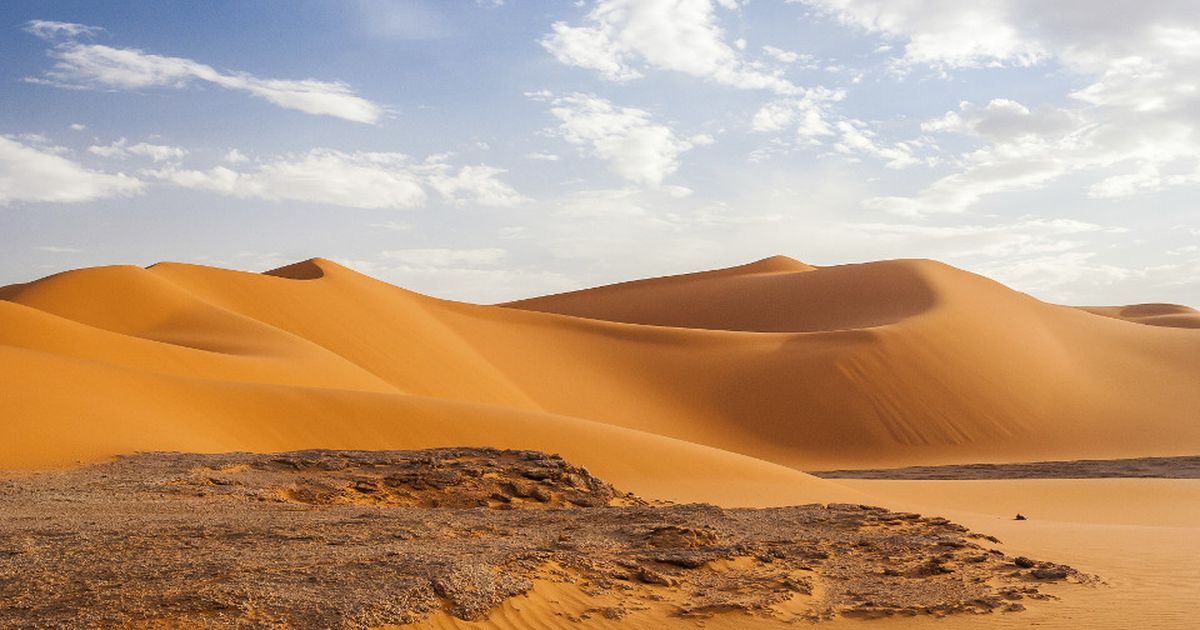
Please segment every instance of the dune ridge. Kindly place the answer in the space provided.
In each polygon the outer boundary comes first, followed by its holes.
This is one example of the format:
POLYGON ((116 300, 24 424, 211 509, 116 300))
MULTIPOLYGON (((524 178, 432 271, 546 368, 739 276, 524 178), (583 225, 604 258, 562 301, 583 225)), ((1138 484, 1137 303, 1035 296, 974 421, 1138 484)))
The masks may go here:
POLYGON ((82 269, 0 289, 0 408, 0 469, 60 466, 143 449, 200 451, 487 446, 555 451, 623 487, 644 495, 748 505, 843 500, 861 496, 844 486, 798 472, 808 469, 1194 454, 1200 451, 1200 334, 1193 328, 1142 323, 1041 302, 984 278, 931 261, 903 260, 819 268, 775 256, 740 267, 639 281, 491 306, 439 300, 384 283, 318 257, 261 274, 176 263, 82 269))

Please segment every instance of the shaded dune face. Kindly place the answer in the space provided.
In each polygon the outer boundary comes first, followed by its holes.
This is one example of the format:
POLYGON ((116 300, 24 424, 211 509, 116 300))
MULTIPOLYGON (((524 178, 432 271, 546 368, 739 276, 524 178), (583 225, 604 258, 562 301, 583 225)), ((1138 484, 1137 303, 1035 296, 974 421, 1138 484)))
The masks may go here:
POLYGON ((438 300, 384 283, 318 258, 257 275, 178 263, 83 269, 0 290, 0 468, 60 465, 137 450, 260 451, 318 448, 402 449, 441 446, 491 446, 557 452, 624 488, 649 496, 749 505, 855 499, 853 492, 797 470, 973 462, 1191 454, 1200 452, 1200 331, 1121 319, 1191 316, 1162 307, 1111 315, 1046 304, 986 279, 932 261, 906 260, 818 268, 779 256, 740 267, 625 283, 490 307, 438 300))

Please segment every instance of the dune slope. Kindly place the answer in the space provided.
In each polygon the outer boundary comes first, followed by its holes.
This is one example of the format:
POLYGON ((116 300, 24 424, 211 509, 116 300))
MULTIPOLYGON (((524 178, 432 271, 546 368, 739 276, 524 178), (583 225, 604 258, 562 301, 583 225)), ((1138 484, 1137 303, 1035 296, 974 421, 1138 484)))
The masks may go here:
POLYGON ((415 448, 458 445, 530 448, 560 453, 628 489, 645 495, 752 505, 854 497, 845 487, 795 471, 839 467, 1200 453, 1200 330, 1146 325, 1043 303, 980 277, 930 261, 896 261, 818 268, 778 257, 730 269, 642 281, 497 306, 448 302, 413 293, 317 258, 260 275, 185 264, 81 269, 0 290, 0 469, 60 465, 137 450, 274 450, 304 448, 415 448))

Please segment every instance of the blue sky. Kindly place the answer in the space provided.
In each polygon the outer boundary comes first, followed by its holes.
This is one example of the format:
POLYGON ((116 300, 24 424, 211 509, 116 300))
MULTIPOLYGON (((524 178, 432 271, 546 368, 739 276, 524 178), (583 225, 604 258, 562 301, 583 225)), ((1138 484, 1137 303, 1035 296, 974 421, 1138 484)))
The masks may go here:
POLYGON ((409 288, 457 300, 496 301, 638 277, 736 264, 779 253, 820 265, 900 257, 936 258, 989 276, 1045 299, 1071 303, 1200 302, 1200 11, 1185 0, 1126 2, 1003 0, 976 3, 926 0, 594 0, 585 2, 364 0, 357 2, 5 2, 0 14, 0 283, 18 282, 79 266, 173 260, 257 270, 320 255, 409 288))

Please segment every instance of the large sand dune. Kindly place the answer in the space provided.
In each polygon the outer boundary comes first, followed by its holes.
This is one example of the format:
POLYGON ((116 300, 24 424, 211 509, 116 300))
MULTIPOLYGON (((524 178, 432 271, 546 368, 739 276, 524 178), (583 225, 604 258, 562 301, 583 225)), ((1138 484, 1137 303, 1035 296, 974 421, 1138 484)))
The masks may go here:
POLYGON ((779 257, 724 270, 634 282, 496 306, 448 302, 413 293, 317 258, 261 275, 174 263, 82 269, 0 289, 0 468, 56 466, 147 448, 198 451, 486 445, 556 451, 628 489, 652 496, 754 504, 854 498, 854 491, 797 470, 892 465, 1192 454, 1200 451, 1200 333, 1183 310, 1151 322, 1128 321, 1121 309, 1096 313, 1047 304, 983 278, 938 263, 908 260, 819 268, 779 257))

